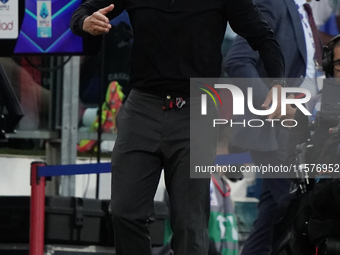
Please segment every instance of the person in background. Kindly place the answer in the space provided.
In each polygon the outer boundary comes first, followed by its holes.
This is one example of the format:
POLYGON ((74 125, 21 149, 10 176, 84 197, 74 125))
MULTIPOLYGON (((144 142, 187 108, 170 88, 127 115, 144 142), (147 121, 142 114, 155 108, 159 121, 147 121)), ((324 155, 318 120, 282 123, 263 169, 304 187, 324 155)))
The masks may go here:
POLYGON ((340 23, 340 0, 323 0, 321 1, 312 1, 311 4, 316 25, 319 30, 321 38, 324 44, 328 43, 333 37, 339 33, 340 23))
MULTIPOLYGON (((295 118, 298 121, 299 125, 291 129, 289 133, 289 137, 287 147, 288 154, 287 152, 286 164, 296 164, 296 154, 295 149, 297 145, 306 142, 311 138, 310 123, 315 120, 316 114, 320 109, 320 104, 318 103, 321 100, 322 92, 315 96, 315 99, 309 100, 315 104, 307 104, 310 112, 314 114, 310 117, 305 116, 299 109, 296 113, 295 118)), ((337 37, 332 38, 324 48, 324 68, 326 75, 329 79, 335 79, 336 83, 340 81, 340 36, 335 36, 337 37)))
MULTIPOLYGON (((302 87, 307 89, 316 95, 318 89, 315 79, 322 64, 322 43, 319 38, 309 2, 305 0, 285 0, 281 1, 269 0, 255 0, 254 2, 259 8, 272 28, 282 49, 286 66, 284 76, 286 78, 297 78, 294 83, 287 86, 302 87)), ((274 166, 283 164, 285 159, 288 135, 288 129, 279 124, 272 128, 268 122, 264 127, 258 128, 235 126, 230 144, 249 150, 255 165, 269 165, 274 166)), ((262 189, 258 209, 258 217, 254 224, 254 230, 245 243, 241 255, 261 255, 270 253, 273 228, 273 222, 276 206, 281 197, 289 192, 291 182, 287 179, 263 179, 262 189)), ((237 37, 225 61, 225 70, 230 77, 266 78, 266 74, 263 68, 263 64, 258 54, 251 49, 243 38, 237 37)), ((261 87, 256 87, 257 91, 254 95, 254 102, 261 102, 268 92, 267 86, 263 82, 261 87)), ((282 118, 293 119, 296 109, 287 104, 287 115, 282 118)), ((248 111, 242 118, 247 119, 259 118, 248 111)))

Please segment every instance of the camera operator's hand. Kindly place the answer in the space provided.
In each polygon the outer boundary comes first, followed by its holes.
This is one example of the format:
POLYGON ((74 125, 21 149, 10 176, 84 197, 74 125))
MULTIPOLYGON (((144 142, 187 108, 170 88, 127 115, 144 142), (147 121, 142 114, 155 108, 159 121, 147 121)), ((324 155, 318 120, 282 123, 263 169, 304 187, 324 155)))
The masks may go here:
POLYGON ((96 12, 95 12, 90 16, 86 17, 83 23, 83 29, 84 31, 89 33, 92 35, 99 35, 108 33, 111 27, 111 25, 109 22, 109 20, 105 15, 110 12, 114 9, 114 5, 112 4, 104 8, 100 9, 96 12))

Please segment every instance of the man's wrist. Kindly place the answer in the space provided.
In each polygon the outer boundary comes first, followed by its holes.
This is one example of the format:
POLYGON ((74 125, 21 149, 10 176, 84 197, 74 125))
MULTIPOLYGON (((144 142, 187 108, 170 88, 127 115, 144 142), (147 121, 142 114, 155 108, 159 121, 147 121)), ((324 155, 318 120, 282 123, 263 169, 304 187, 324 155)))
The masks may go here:
POLYGON ((80 20, 79 25, 80 23, 80 27, 82 31, 87 33, 88 32, 84 29, 84 25, 85 19, 89 17, 88 15, 84 15, 80 20))

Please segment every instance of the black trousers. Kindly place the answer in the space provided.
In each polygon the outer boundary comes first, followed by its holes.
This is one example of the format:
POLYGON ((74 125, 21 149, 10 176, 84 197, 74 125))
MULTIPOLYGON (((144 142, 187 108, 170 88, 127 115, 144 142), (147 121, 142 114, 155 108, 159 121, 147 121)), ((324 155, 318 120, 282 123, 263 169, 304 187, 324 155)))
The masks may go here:
MULTIPOLYGON (((196 179, 190 178, 190 108, 187 104, 180 108, 174 107, 169 109, 169 100, 141 92, 136 90, 132 90, 129 97, 120 110, 117 117, 118 134, 112 156, 112 195, 111 206, 115 235, 116 255, 151 255, 151 246, 148 231, 148 218, 153 214, 153 200, 158 184, 162 169, 164 169, 166 187, 169 194, 171 207, 171 226, 174 233, 172 247, 176 255, 206 255, 208 251, 208 225, 210 210, 210 201, 209 178, 196 179)), ((217 134, 212 140, 212 145, 216 143, 217 134)), ((214 158, 209 155, 209 160, 213 162, 214 158)), ((210 145, 205 144, 207 151, 210 145)))

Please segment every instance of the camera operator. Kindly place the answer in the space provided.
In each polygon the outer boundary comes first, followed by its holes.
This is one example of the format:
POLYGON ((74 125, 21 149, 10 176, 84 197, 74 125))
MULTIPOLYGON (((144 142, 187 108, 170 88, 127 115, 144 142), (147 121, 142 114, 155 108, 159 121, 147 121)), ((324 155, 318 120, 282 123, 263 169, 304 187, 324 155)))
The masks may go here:
POLYGON ((306 116, 298 108, 294 117, 298 124, 290 129, 287 150, 286 165, 296 165, 298 170, 294 180, 296 187, 290 194, 281 199, 276 210, 274 234, 271 255, 281 255, 285 254, 296 255, 331 255, 340 254, 340 234, 337 227, 340 223, 340 190, 339 169, 334 170, 334 166, 340 166, 339 150, 340 146, 340 124, 339 119, 340 107, 340 35, 331 40, 324 48, 323 59, 323 68, 327 77, 323 82, 323 91, 314 97, 305 105, 312 116, 306 116), (312 164, 320 166, 320 168, 312 170, 312 164))
MULTIPOLYGON (((316 114, 319 110, 320 105, 319 103, 321 99, 321 94, 318 94, 312 101, 308 106, 309 110, 314 114, 309 118, 305 115, 298 109, 295 114, 295 119, 299 124, 295 127, 290 130, 289 138, 287 148, 287 155, 286 164, 296 164, 296 146, 303 143, 308 141, 308 139, 311 139, 310 126, 311 120, 314 120, 316 118, 316 114)), ((332 79, 340 85, 340 35, 335 37, 324 47, 323 62, 323 67, 326 74, 327 78, 332 79)))

